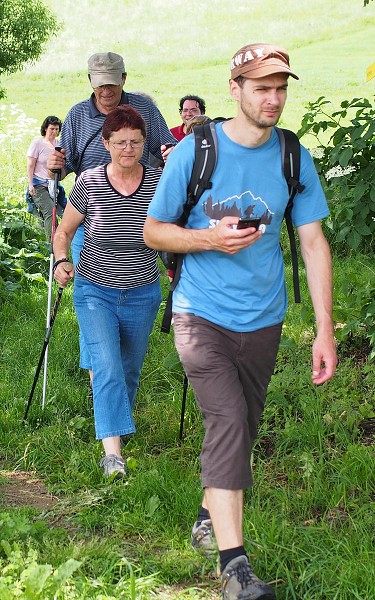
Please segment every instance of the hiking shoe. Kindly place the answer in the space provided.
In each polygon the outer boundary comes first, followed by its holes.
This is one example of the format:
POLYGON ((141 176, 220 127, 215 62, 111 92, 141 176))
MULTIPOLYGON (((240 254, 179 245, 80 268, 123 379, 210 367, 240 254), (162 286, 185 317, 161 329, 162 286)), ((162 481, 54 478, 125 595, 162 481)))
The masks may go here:
POLYGON ((103 468, 105 477, 109 477, 115 475, 115 479, 121 478, 125 476, 125 464, 123 458, 120 456, 111 454, 106 456, 100 460, 99 465, 103 468))
POLYGON ((217 546, 215 541, 212 527, 212 523, 210 519, 207 519, 200 522, 195 522, 192 529, 191 536, 191 545, 198 551, 205 556, 209 556, 217 551, 217 546))
POLYGON ((222 574, 222 596, 223 600, 276 600, 276 595, 271 587, 256 576, 246 556, 239 556, 228 563, 222 574))

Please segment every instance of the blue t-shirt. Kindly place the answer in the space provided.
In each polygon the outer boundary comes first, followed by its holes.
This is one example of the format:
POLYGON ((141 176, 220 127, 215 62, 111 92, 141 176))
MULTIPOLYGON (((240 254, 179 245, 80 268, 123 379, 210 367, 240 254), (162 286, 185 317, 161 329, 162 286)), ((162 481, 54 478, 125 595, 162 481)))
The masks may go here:
MULTIPOLYGON (((180 280, 173 294, 173 311, 179 313, 193 313, 232 331, 253 331, 279 323, 284 319, 287 303, 283 260, 280 244, 280 230, 288 198, 288 190, 282 169, 279 139, 274 128, 268 142, 254 149, 242 146, 230 140, 219 122, 216 126, 218 138, 218 160, 212 179, 212 188, 203 193, 197 205, 192 209, 186 227, 194 229, 214 227, 224 216, 261 217, 262 237, 252 246, 232 255, 217 251, 205 251, 187 254, 184 259, 180 280)), ((148 212, 151 217, 163 222, 176 222, 182 213, 194 160, 194 136, 190 135, 180 142, 169 157, 148 212)), ((300 181, 306 189, 295 197, 292 218, 296 227, 327 217, 329 212, 325 197, 309 151, 302 147, 300 181)))

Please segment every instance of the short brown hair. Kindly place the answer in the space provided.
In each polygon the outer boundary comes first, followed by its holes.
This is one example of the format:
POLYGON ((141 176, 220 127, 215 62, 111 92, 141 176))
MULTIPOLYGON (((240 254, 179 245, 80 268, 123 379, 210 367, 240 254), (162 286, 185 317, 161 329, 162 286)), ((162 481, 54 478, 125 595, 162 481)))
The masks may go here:
POLYGON ((109 140, 112 133, 118 131, 123 128, 138 129, 141 131, 143 137, 146 138, 146 125, 144 120, 141 115, 136 109, 129 105, 120 105, 108 114, 103 124, 102 135, 105 140, 109 140))

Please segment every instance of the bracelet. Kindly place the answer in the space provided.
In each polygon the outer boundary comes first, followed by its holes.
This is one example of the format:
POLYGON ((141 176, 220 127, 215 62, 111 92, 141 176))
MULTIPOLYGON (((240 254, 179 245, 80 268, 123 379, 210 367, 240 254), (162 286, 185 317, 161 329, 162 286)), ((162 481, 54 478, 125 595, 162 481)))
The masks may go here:
POLYGON ((66 262, 70 262, 70 260, 68 258, 64 257, 54 262, 53 267, 53 272, 54 274, 57 267, 60 263, 66 262))

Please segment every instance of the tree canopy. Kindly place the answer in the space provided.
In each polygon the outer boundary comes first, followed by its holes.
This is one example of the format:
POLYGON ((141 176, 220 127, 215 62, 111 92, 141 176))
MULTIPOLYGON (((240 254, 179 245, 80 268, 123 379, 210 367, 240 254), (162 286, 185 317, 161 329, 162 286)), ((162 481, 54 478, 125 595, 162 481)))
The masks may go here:
MULTIPOLYGON (((13 73, 21 69, 25 63, 33 63, 40 57, 49 38, 59 30, 60 26, 55 17, 41 0, 1 0, 0 5, 0 76, 5 73, 13 73)), ((0 98, 5 95, 5 90, 0 87, 0 98)))

